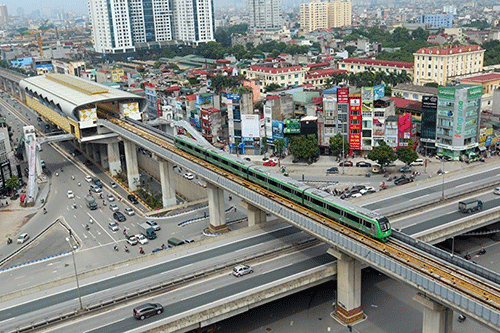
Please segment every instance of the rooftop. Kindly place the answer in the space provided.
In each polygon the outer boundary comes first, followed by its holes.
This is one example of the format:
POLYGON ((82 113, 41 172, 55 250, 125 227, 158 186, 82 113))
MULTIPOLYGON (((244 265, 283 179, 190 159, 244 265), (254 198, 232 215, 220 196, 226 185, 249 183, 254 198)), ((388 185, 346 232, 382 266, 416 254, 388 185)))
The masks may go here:
POLYGON ((486 74, 475 76, 469 77, 461 79, 459 80, 462 81, 471 81, 481 83, 487 82, 500 80, 500 73, 488 73, 490 74, 486 74))
POLYGON ((393 89, 393 91, 399 90, 403 90, 408 91, 421 93, 429 95, 437 95, 438 91, 438 89, 434 87, 421 86, 409 84, 397 84, 393 89))
POLYGON ((480 45, 462 45, 458 46, 454 45, 447 45, 445 46, 433 47, 423 48, 419 49, 415 54, 429 54, 446 55, 462 53, 467 52, 472 52, 484 50, 480 45))
POLYGON ((364 58, 348 58, 346 59, 340 60, 339 63, 351 63, 368 65, 381 66, 397 67, 404 68, 413 68, 415 63, 407 62, 389 61, 364 58))

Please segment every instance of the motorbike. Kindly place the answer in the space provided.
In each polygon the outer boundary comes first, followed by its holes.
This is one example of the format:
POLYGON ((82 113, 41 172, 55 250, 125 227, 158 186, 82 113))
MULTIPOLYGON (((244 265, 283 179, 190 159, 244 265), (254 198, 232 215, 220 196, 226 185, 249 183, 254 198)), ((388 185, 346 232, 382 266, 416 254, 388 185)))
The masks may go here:
POLYGON ((63 168, 61 168, 60 171, 63 172, 63 168))
POLYGON ((385 184, 381 184, 380 187, 381 190, 383 190, 387 188, 387 185, 385 184))
POLYGON ((103 200, 103 206, 106 206, 106 201, 103 200))
POLYGON ((47 214, 47 211, 45 207, 43 210, 44 215, 45 214, 47 214))
POLYGON ((139 249, 140 254, 145 254, 145 252, 142 247, 139 249))
POLYGON ((440 168, 437 172, 438 175, 440 175, 444 173, 440 168))
POLYGON ((471 255, 468 253, 463 257, 467 260, 470 260, 471 259, 471 255))
POLYGON ((81 186, 81 184, 82 183, 78 182, 78 186, 81 186))
POLYGON ((93 219, 90 219, 89 222, 91 224, 93 224, 94 220, 93 222, 93 219))
POLYGON ((9 237, 7 240, 7 244, 11 244, 12 243, 12 239, 9 237))
POLYGON ((478 252, 479 255, 482 255, 486 253, 486 250, 483 248, 481 248, 478 252))
POLYGON ((366 173, 365 177, 366 176, 367 177, 371 177, 371 173, 366 173))
POLYGON ((129 253, 129 249, 126 245, 124 249, 126 253, 129 253))
POLYGON ((464 322, 466 320, 466 316, 462 314, 461 313, 458 317, 458 321, 460 322, 464 322))
POLYGON ((118 246, 116 245, 114 245, 114 249, 115 251, 119 251, 118 246))
POLYGON ((89 225, 86 225, 85 228, 88 232, 90 229, 89 225))

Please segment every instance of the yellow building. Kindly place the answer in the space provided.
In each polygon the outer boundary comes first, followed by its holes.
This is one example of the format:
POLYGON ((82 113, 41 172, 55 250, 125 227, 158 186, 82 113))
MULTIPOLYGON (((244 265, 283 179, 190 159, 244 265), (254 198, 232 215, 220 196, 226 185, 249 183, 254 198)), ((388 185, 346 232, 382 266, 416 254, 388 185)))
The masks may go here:
POLYGON ((302 30, 308 32, 320 29, 326 29, 339 27, 350 26, 352 22, 352 3, 349 1, 343 1, 335 0, 331 1, 319 0, 311 0, 310 2, 302 3, 300 5, 300 22, 302 30))
POLYGON ((124 68, 122 67, 116 67, 111 70, 111 74, 112 82, 118 82, 118 83, 122 81, 122 78, 125 74, 124 68))
POLYGON ((265 89, 265 87, 273 83, 283 87, 291 85, 300 85, 304 84, 305 75, 307 71, 306 69, 298 65, 293 66, 287 63, 265 63, 267 64, 256 65, 252 65, 247 68, 242 70, 242 74, 246 76, 250 80, 259 80, 261 83, 261 90, 265 89))
POLYGON ((500 88, 500 73, 489 73, 485 74, 463 78, 456 80, 463 84, 479 85, 483 87, 483 94, 481 100, 481 108, 484 110, 492 110, 493 98, 493 93, 496 89, 500 88))
POLYGON ((484 54, 485 50, 480 45, 447 45, 449 46, 432 47, 419 49, 414 55, 414 85, 423 85, 427 83, 435 82, 443 86, 456 77, 474 73, 482 72, 483 66, 484 54))

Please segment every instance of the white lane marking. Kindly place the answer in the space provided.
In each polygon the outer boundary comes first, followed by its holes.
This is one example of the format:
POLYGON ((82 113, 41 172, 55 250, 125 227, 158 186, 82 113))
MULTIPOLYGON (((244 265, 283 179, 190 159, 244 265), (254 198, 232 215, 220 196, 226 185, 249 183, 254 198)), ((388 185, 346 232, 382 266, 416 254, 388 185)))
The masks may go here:
POLYGON ((455 186, 456 188, 470 185, 471 184, 473 184, 473 182, 467 182, 469 183, 462 184, 455 186))
POLYGON ((419 196, 421 197, 416 197, 412 199, 409 199, 409 201, 418 200, 425 197, 429 196, 431 194, 426 194, 428 195, 419 196))

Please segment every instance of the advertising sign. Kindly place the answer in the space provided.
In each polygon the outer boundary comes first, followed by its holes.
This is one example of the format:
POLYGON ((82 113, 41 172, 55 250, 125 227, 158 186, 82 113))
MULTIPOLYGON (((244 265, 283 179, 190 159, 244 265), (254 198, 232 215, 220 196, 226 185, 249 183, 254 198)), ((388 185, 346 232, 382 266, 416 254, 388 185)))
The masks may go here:
POLYGON ((349 88, 347 87, 345 88, 338 88, 337 93, 337 99, 338 103, 343 104, 348 104, 349 102, 349 88))
POLYGON ((438 96, 439 98, 450 99, 454 99, 455 97, 455 88, 441 87, 439 88, 438 89, 438 96))
POLYGON ((272 130, 273 140, 281 138, 284 138, 283 131, 283 122, 281 121, 273 120, 272 123, 272 130))
POLYGON ((361 95, 362 111, 372 111, 373 109, 373 87, 362 87, 361 91, 361 95))
POLYGON ((285 119, 285 124, 284 133, 287 134, 300 134, 301 128, 301 123, 299 119, 287 119, 286 121, 285 119))
POLYGON ((350 97, 349 102, 349 142, 351 151, 354 150, 361 150, 361 128, 362 124, 361 117, 361 98, 358 94, 358 96, 354 96, 350 97))
POLYGON ((239 101, 241 97, 241 95, 239 94, 233 93, 235 94, 231 93, 227 93, 226 96, 227 99, 239 101))
POLYGON ((382 84, 373 87, 373 100, 377 100, 380 99, 385 96, 385 86, 386 85, 382 84))
POLYGON ((437 96, 423 96, 422 99, 422 108, 429 109, 437 109, 437 106, 438 100, 437 96))
POLYGON ((259 115, 256 115, 244 114, 242 115, 241 116, 241 136, 247 138, 258 138, 260 133, 260 126, 259 115))
POLYGON ((470 88, 467 90, 468 98, 480 98, 483 94, 483 90, 482 86, 478 86, 470 88))

